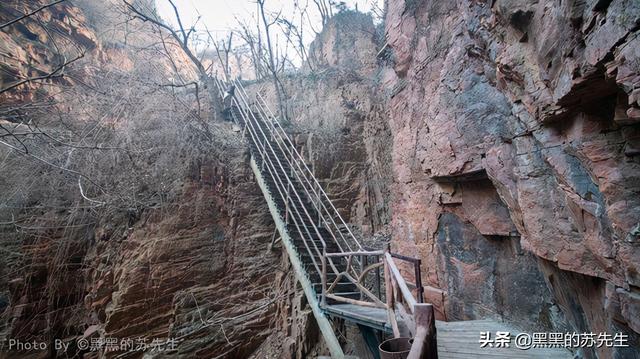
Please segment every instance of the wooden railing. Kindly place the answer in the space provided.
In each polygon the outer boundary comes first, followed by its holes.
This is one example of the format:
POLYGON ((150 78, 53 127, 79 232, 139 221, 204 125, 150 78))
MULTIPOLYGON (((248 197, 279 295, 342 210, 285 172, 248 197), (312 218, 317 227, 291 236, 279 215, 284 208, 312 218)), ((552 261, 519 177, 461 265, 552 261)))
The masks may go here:
POLYGON ((322 306, 326 305, 327 299, 356 305, 386 309, 388 322, 395 337, 413 337, 413 342, 408 359, 437 359, 436 332, 434 310, 432 304, 423 303, 424 299, 420 268, 421 260, 414 258, 400 255, 387 251, 366 251, 331 253, 325 253, 322 258, 322 306), (332 294, 338 283, 345 278, 357 287, 362 294, 360 300, 332 294), (340 258, 346 258, 347 266, 330 284, 327 279, 327 269, 326 262, 328 258, 340 258), (405 280, 396 264, 395 259, 413 264, 416 284, 410 283, 405 280), (377 297, 366 284, 366 275, 375 270, 378 281, 373 287, 377 287, 377 297), (361 259, 361 263, 369 263, 358 275, 351 272, 353 260, 358 257, 361 259), (382 267, 384 271, 384 278, 385 296, 381 295, 379 271, 382 267), (418 297, 414 297, 411 286, 418 297), (368 258, 376 258, 371 263, 368 258))
POLYGON ((326 305, 326 299, 332 299, 336 301, 371 307, 385 308, 385 304, 380 298, 380 279, 379 270, 384 263, 379 261, 379 257, 385 254, 383 251, 358 251, 356 252, 325 253, 322 258, 322 305, 326 305), (361 294, 359 300, 333 294, 334 290, 343 279, 347 279, 351 283, 355 285, 361 294), (337 274, 336 278, 329 284, 327 281, 327 270, 326 261, 331 258, 346 258, 346 266, 345 270, 337 274), (377 282, 376 285, 378 292, 377 296, 367 287, 365 281, 368 274, 375 270, 377 282), (360 263, 369 263, 369 257, 377 258, 377 261, 368 265, 360 271, 356 271, 353 266, 354 259, 360 257, 360 263), (365 296, 369 301, 364 300, 365 296))

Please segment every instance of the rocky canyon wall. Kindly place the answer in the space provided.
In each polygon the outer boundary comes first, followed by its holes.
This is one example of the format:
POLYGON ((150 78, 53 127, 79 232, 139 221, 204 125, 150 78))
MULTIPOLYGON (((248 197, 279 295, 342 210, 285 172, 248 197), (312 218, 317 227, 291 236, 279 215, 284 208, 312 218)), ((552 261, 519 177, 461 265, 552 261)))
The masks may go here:
MULTIPOLYGON (((330 195, 335 197, 344 216, 379 248, 390 237, 393 250, 423 259, 422 273, 428 301, 435 303, 438 317, 449 321, 494 317, 528 330, 627 333, 631 347, 638 347, 638 289, 640 201, 639 158, 638 28, 640 21, 637 1, 389 1, 383 32, 362 15, 345 12, 330 21, 311 47, 307 73, 283 78, 292 133, 330 195)), ((633 357, 636 349, 584 349, 578 353, 585 358, 633 357)), ((265 83, 251 86, 268 97, 276 109, 276 97, 265 83)))
MULTIPOLYGON (((389 125, 393 136, 392 159, 393 179, 391 206, 394 249, 407 254, 419 254, 426 265, 422 273, 428 284, 428 296, 440 309, 440 315, 448 319, 472 319, 493 315, 528 326, 592 332, 626 332, 632 345, 638 348, 638 328, 640 247, 637 240, 640 215, 638 84, 640 77, 638 45, 640 5, 637 1, 390 1, 388 2, 385 55, 391 65, 383 70, 381 87, 388 90, 389 125)), ((602 349, 583 351, 583 357, 633 357, 633 351, 602 349)))
MULTIPOLYGON (((248 154, 239 134, 230 125, 208 121, 214 112, 193 89, 168 87, 163 84, 194 79, 194 70, 179 50, 167 54, 155 47, 157 35, 143 24, 130 23, 129 33, 108 33, 123 17, 117 2, 79 2, 59 4, 0 32, 1 89, 21 79, 45 74, 80 51, 85 56, 67 67, 63 75, 31 83, 0 95, 1 140, 18 147, 0 147, 0 357, 14 358, 87 357, 231 357, 246 358, 266 339, 276 324, 276 313, 295 296, 279 273, 288 271, 280 249, 267 250, 275 229, 267 207, 248 165, 248 154), (49 343, 47 350, 10 350, 8 339, 49 343), (90 350, 77 345, 82 341, 102 343, 90 350), (70 345, 66 351, 53 348, 55 339, 70 345), (158 350, 151 345, 154 341, 170 351, 158 350), (6 135, 9 130, 21 137, 19 141, 6 135)), ((1 4, 2 24, 37 5, 30 2, 12 1, 1 4)))

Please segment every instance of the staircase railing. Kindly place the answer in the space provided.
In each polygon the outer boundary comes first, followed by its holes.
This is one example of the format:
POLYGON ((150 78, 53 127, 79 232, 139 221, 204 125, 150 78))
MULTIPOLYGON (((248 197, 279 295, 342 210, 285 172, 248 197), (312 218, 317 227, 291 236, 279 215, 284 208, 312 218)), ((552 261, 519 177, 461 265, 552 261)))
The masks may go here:
MULTIPOLYGON (((286 205, 286 220, 288 224, 292 221, 301 238, 317 274, 321 273, 319 260, 326 252, 326 243, 314 217, 308 212, 303 199, 291 180, 295 176, 301 182, 301 176, 295 169, 296 163, 289 157, 280 158, 274 147, 271 143, 274 139, 273 132, 263 128, 262 124, 267 125, 269 121, 259 120, 253 112, 241 83, 236 83, 237 94, 231 98, 232 104, 240 114, 246 131, 256 147, 261 164, 261 169, 266 172, 274 183, 280 197, 286 205), (286 182, 278 174, 278 170, 286 174, 287 170, 286 165, 294 176, 283 176, 286 182), (311 232, 314 232, 321 244, 319 249, 311 232), (311 224, 311 228, 305 225, 305 218, 311 224)), ((222 98, 226 86, 216 78, 215 83, 222 98)), ((312 193, 303 187, 303 193, 310 199, 314 198, 312 193)), ((279 141, 275 141, 277 147, 284 154, 286 150, 279 141)), ((334 263, 330 261, 330 266, 335 273, 339 272, 334 263)), ((327 222, 323 216, 323 222, 327 222)))
MULTIPOLYGON (((326 230, 340 251, 362 250, 362 246, 356 238, 321 186, 285 131, 267 106, 261 96, 251 106, 245 89, 239 81, 234 81, 236 92, 233 101, 242 111, 243 119, 246 123, 252 140, 256 142, 256 137, 264 139, 268 138, 274 143, 284 156, 284 160, 291 170, 291 178, 296 179, 315 210, 316 218, 312 218, 310 213, 306 211, 304 204, 297 193, 293 194, 294 198, 304 211, 308 220, 313 224, 313 228, 321 242, 323 251, 326 251, 326 242, 317 229, 321 226, 326 230), (266 125, 268 134, 258 123, 260 122, 266 125), (252 110, 255 110, 262 121, 257 119, 252 110), (341 229, 346 229, 346 235, 341 229)), ((271 148, 262 148, 265 142, 271 147, 270 142, 262 140, 258 149, 265 162, 272 162, 271 155, 277 157, 276 152, 271 148)), ((287 204, 292 196, 293 183, 287 178, 287 194, 280 193, 287 204)), ((311 259, 319 275, 319 263, 310 249, 311 259)), ((315 245, 315 241, 310 238, 318 258, 322 258, 323 254, 315 245)), ((216 79, 219 92, 222 94, 225 85, 216 79)), ((274 177, 274 182, 282 187, 283 183, 274 177)), ((330 265, 334 272, 338 272, 332 260, 330 265)), ((305 240, 305 247, 309 244, 305 240)), ((280 166, 283 171, 284 167, 280 166)))
MULTIPOLYGON (((420 260, 384 251, 366 251, 358 241, 296 148, 291 139, 267 105, 263 97, 258 93, 254 102, 249 102, 249 97, 242 84, 237 79, 234 83, 237 92, 231 99, 230 111, 236 111, 242 121, 238 121, 235 113, 231 116, 236 123, 243 126, 255 148, 254 159, 263 175, 268 175, 274 185, 276 193, 285 205, 285 224, 295 226, 313 267, 321 280, 321 304, 326 307, 328 299, 363 306, 386 309, 393 336, 412 335, 415 340, 408 358, 423 358, 426 353, 437 359, 435 344, 435 321, 432 304, 423 304, 422 284, 420 277, 420 260), (360 293, 360 299, 342 297, 333 292, 342 279, 356 286, 360 293), (405 282, 393 258, 414 264, 416 284, 405 282), (338 249, 337 253, 328 253, 323 229, 328 233, 338 249), (367 274, 375 273, 377 297, 367 285, 367 274), (381 294, 380 269, 384 269, 385 296, 381 294), (328 265, 336 276, 330 284, 328 278, 328 265), (339 270, 335 261, 345 264, 344 270, 339 270), (402 318, 403 328, 398 325, 397 318, 402 318), (310 213, 306 206, 310 204, 314 213, 310 213), (416 290, 417 300, 413 295, 412 290, 416 290)), ((221 98, 227 86, 218 79, 214 79, 221 98)), ((304 274, 309 277, 307 268, 304 274)))
MULTIPOLYGON (((355 251, 364 249, 352 232, 349 226, 337 210, 309 167, 276 117, 267 105, 263 97, 258 93, 256 93, 255 107, 265 118, 271 121, 266 121, 272 131, 283 144, 287 152, 294 160, 297 172, 304 181, 302 183, 305 187, 307 191, 313 193, 315 199, 314 206, 320 215, 319 222, 321 222, 330 233, 338 245, 341 251, 355 251), (346 236, 341 229, 346 229, 346 236), (323 212, 327 216, 321 216, 323 212)), ((235 83, 242 93, 242 97, 247 97, 246 91, 240 82, 236 79, 235 83)))

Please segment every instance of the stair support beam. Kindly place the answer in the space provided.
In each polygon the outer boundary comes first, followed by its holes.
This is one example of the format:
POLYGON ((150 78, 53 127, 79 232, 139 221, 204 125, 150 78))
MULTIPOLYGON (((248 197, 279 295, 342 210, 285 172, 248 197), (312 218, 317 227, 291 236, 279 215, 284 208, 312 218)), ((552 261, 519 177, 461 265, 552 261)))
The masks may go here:
POLYGON ((315 291, 299 258, 292 239, 289 234, 286 228, 286 224, 281 217, 269 189, 253 156, 251 156, 250 165, 255 176, 257 182, 264 196, 277 229, 281 236, 282 243, 288 254, 297 279, 300 283, 317 322, 319 328, 330 352, 333 358, 344 359, 344 354, 330 321, 322 310, 315 291))

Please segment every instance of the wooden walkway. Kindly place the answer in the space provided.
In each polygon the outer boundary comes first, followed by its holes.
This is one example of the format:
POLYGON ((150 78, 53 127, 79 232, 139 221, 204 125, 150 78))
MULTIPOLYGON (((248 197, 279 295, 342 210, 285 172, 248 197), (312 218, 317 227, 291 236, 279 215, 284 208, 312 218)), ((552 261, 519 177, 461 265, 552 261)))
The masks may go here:
MULTIPOLYGON (((535 348, 527 350, 522 350, 515 347, 514 342, 515 336, 521 332, 504 323, 494 320, 474 320, 470 321, 464 321, 448 322, 436 321, 438 353, 440 359, 473 359, 477 358, 532 359, 572 359, 573 355, 570 351, 560 348, 535 348), (497 331, 505 331, 511 334, 510 348, 480 347, 480 332, 490 332, 493 339, 497 331)), ((384 309, 365 307, 349 304, 334 304, 324 308, 325 312, 331 316, 343 318, 353 322, 391 333, 391 330, 387 323, 387 315, 384 309)))

